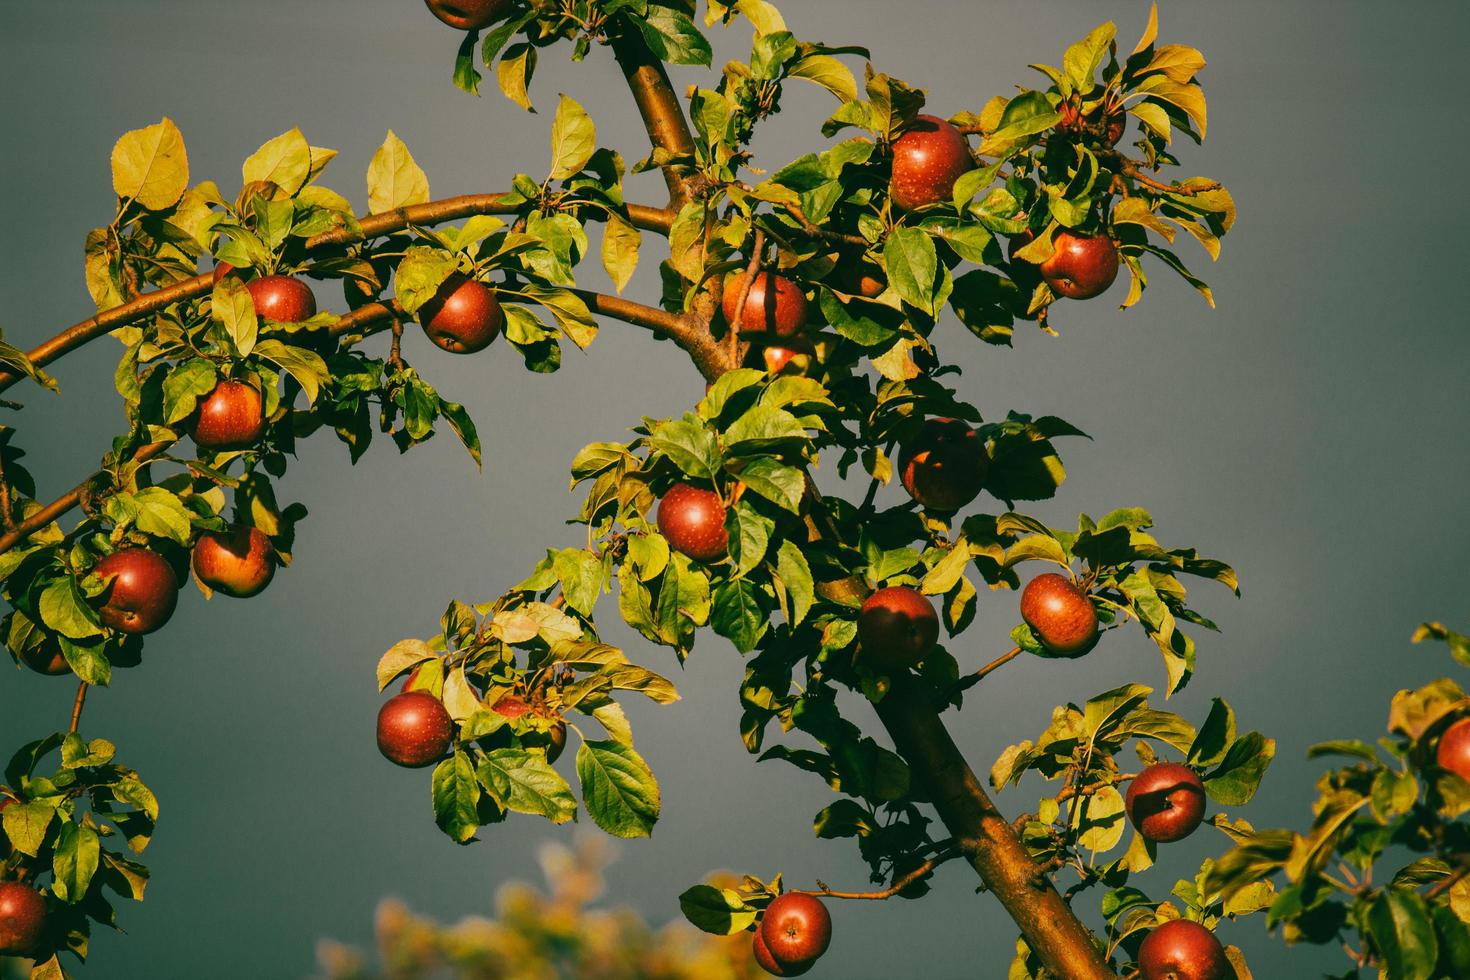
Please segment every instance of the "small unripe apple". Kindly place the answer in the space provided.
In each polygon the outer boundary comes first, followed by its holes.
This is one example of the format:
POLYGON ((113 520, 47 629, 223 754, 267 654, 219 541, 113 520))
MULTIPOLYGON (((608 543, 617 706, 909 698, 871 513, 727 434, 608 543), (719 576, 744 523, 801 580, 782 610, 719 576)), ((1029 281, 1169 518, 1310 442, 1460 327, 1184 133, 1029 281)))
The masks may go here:
POLYGON ((106 626, 120 632, 140 635, 150 633, 162 627, 175 611, 178 595, 178 580, 168 562, 156 552, 142 547, 130 547, 115 552, 99 561, 93 570, 96 575, 111 582, 97 600, 99 617, 106 626))
POLYGON ((1470 717, 1458 719, 1448 727, 1440 737, 1436 751, 1436 762, 1439 767, 1464 779, 1470 780, 1470 717))
POLYGON ((427 8, 445 24, 459 30, 478 30, 505 16, 511 8, 511 0, 426 0, 427 8))
POLYGON ((226 379, 219 381, 209 394, 200 399, 195 414, 191 419, 189 434, 199 448, 214 450, 228 450, 249 448, 259 442, 264 434, 266 424, 263 413, 263 400, 260 391, 248 383, 226 379))
POLYGON ((731 275, 725 280, 721 301, 725 323, 734 325, 740 312, 739 333, 744 334, 774 334, 779 337, 788 338, 799 334, 806 325, 808 306, 804 293, 794 281, 782 275, 761 271, 755 275, 742 311, 737 310, 746 276, 744 272, 731 275))
POLYGON ((1044 647, 1051 653, 1065 657, 1079 657, 1090 651, 1099 637, 1097 613, 1088 596, 1065 576, 1055 573, 1045 573, 1030 581, 1023 591, 1020 604, 1022 617, 1044 647))
POLYGON ((1106 291, 1115 281, 1119 272, 1120 260, 1116 245, 1106 234, 1084 235, 1063 229, 1057 232, 1053 238, 1055 253, 1039 266, 1041 274, 1056 295, 1077 300, 1093 298, 1106 291))
POLYGON ((728 534, 725 527, 726 508, 717 493, 680 482, 670 488, 660 500, 656 519, 659 530, 673 549, 697 561, 708 563, 723 559, 728 554, 728 534))
POLYGON ((504 315, 494 291, 481 282, 456 272, 447 278, 431 299, 420 308, 419 317, 426 334, 435 345, 448 352, 462 354, 474 353, 487 348, 503 327, 504 315))
POLYGON ((956 180, 975 166, 968 142, 960 131, 943 119, 930 115, 919 115, 911 127, 894 142, 890 187, 890 197, 899 209, 908 210, 951 200, 956 180))
POLYGON ((943 513, 952 513, 970 503, 982 490, 989 463, 984 437, 963 421, 949 418, 935 418, 926 421, 917 436, 903 447, 898 460, 901 483, 912 498, 928 509, 943 513))
POLYGON ((289 276, 273 275, 250 280, 246 285, 258 315, 268 320, 285 323, 295 323, 309 319, 316 313, 317 307, 313 292, 304 282, 289 276))
POLYGON ((259 594, 272 580, 276 566, 274 552, 268 537, 256 528, 242 525, 225 532, 204 532, 193 548, 192 567, 199 580, 212 589, 233 597, 246 598, 259 594))
POLYGON ((377 741, 380 752, 389 760, 403 767, 419 768, 435 764, 447 754, 453 739, 453 721, 441 701, 421 689, 395 695, 382 705, 377 720, 377 741))
POLYGON ((759 927, 762 940, 773 961, 790 975, 791 968, 804 969, 826 952, 831 940, 831 918, 823 903, 814 896, 801 893, 786 893, 775 898, 765 910, 759 927))
POLYGON ((808 972, 817 960, 811 960, 801 965, 789 966, 784 966, 776 960, 765 943, 761 928, 755 930, 752 945, 753 956, 759 966, 769 974, 778 977, 791 977, 800 976, 808 972))
POLYGON ((1204 788, 1200 777, 1188 766, 1175 763, 1156 763, 1145 768, 1131 783, 1126 794, 1125 807, 1130 822, 1146 840, 1156 843, 1172 843, 1188 837, 1203 821, 1206 805, 1204 788))
POLYGON ((863 657, 877 667, 887 670, 906 670, 920 663, 936 645, 939 631, 938 617, 930 600, 914 589, 900 586, 893 586, 875 591, 863 603, 856 624, 863 657))
POLYGON ((1139 980, 1233 980, 1235 974, 1225 954, 1223 946, 1211 931, 1198 923, 1177 918, 1159 925, 1144 938, 1139 950, 1139 980))
POLYGON ((0 956, 12 956, 25 954, 34 950, 41 944, 45 934, 47 912, 45 898, 37 891, 21 883, 7 881, 0 883, 0 956))
POLYGON ((32 670, 43 675, 56 676, 71 673, 71 668, 59 644, 52 640, 24 650, 20 654, 21 661, 32 670))
POLYGON ((548 764, 554 764, 564 752, 567 741, 567 726, 565 722, 559 720, 553 724, 548 734, 549 740, 546 757, 548 764))

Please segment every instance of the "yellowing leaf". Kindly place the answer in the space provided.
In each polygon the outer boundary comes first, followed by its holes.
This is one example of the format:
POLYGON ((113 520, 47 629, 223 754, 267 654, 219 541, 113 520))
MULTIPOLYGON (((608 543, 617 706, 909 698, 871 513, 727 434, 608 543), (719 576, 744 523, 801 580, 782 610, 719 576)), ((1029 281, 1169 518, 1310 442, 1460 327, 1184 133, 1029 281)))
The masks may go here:
POLYGON ((583 169, 594 152, 596 143, 595 125, 589 116, 577 102, 566 95, 562 95, 556 113, 551 133, 552 155, 551 180, 566 180, 583 169))
POLYGON ((312 160, 311 148, 298 128, 293 129, 265 143, 253 154, 245 160, 242 166, 242 178, 246 185, 257 182, 270 182, 278 186, 288 195, 294 195, 306 182, 311 172, 312 160))
POLYGON ((172 120, 166 117, 160 123, 124 134, 115 144, 111 158, 111 165, 114 189, 118 197, 135 200, 147 209, 155 211, 172 207, 188 187, 188 161, 182 134, 172 120))
POLYGON ((409 205, 427 202, 430 198, 429 183, 426 175, 414 160, 406 145, 390 129, 384 142, 372 157, 367 176, 370 213, 380 213, 409 205))

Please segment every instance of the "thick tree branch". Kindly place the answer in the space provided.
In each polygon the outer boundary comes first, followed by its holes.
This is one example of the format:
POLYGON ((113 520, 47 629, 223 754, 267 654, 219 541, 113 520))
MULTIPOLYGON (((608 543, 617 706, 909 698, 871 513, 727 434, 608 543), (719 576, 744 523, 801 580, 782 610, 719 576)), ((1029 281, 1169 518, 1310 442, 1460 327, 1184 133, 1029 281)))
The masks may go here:
POLYGON ((730 366, 726 351, 718 344, 698 320, 690 316, 675 314, 619 297, 585 290, 573 290, 587 305, 592 312, 618 319, 631 324, 644 327, 671 340, 688 354, 705 379, 711 383, 730 366))
MULTIPOLYGON (((692 159, 694 152, 693 138, 681 107, 662 62, 654 56, 637 30, 624 23, 611 36, 611 47, 634 97, 656 155, 662 155, 668 160, 686 161, 692 159)), ((671 209, 677 210, 693 198, 691 171, 686 163, 666 163, 661 166, 669 189, 671 209)))
MULTIPOLYGON (((43 366, 111 331, 128 325, 178 302, 204 295, 212 288, 212 274, 206 273, 142 295, 132 301, 101 312, 66 329, 29 352, 29 357, 36 366, 43 366)), ((309 250, 380 237, 400 231, 411 225, 431 225, 477 214, 512 213, 518 209, 503 202, 507 194, 484 194, 455 197, 397 209, 359 219, 362 234, 352 234, 343 229, 325 233, 308 240, 306 245, 309 250)), ((674 215, 667 210, 643 205, 627 205, 629 218, 636 227, 667 235, 674 215)), ((23 378, 19 372, 0 371, 0 391, 6 390, 23 378)))

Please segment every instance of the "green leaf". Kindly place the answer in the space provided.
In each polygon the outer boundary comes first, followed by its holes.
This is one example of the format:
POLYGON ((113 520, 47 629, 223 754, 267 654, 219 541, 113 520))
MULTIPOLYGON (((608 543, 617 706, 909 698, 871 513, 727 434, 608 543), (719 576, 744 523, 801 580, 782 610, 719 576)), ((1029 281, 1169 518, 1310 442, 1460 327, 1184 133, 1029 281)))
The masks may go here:
POLYGON ((217 385, 218 375, 213 363, 200 357, 184 362, 170 369, 164 379, 162 386, 164 422, 170 426, 192 414, 196 408, 198 398, 208 394, 217 385))
POLYGON ((641 243, 641 232, 616 212, 610 212, 607 217, 601 248, 601 256, 604 267, 616 290, 620 294, 628 284, 637 268, 641 243))
POLYGON ((312 168, 311 146, 297 127, 289 131, 268 141, 243 162, 242 169, 242 179, 245 184, 261 181, 273 183, 290 195, 294 195, 306 184, 312 168))
POLYGON ((659 816, 661 806, 659 789, 653 774, 643 759, 631 746, 615 740, 583 741, 577 753, 576 766, 587 811, 597 825, 611 835, 624 838, 648 837, 659 816))
POLYGON ((791 606, 789 612, 789 625, 795 627, 804 620, 814 601, 814 588, 813 577, 808 563, 797 543, 785 539, 778 550, 777 570, 783 584, 791 598, 791 606))
POLYGON ((395 273, 394 285, 396 297, 407 313, 415 314, 434 297, 447 278, 457 270, 457 259, 449 253, 437 248, 426 246, 413 246, 408 248, 395 273))
POLYGON ((471 840, 479 826, 478 809, 480 790, 474 768, 468 755, 462 751, 456 751, 452 757, 441 762, 435 768, 432 779, 432 792, 436 823, 449 837, 458 843, 465 843, 471 840))
POLYGON ((542 287, 532 284, 528 284, 522 288, 523 293, 546 308, 552 315, 567 336, 581 349, 587 348, 596 338, 598 331, 598 324, 583 300, 574 293, 566 289, 542 287))
POLYGON ((94 611, 86 602, 74 578, 68 575, 52 581, 41 594, 37 610, 42 623, 64 636, 73 639, 81 639, 101 635, 102 629, 94 611))
POLYGON ((1428 980, 1433 975, 1438 953, 1438 946, 1432 921, 1425 900, 1416 893, 1393 888, 1381 892, 1368 909, 1366 919, 1369 932, 1384 959, 1387 976, 1397 980, 1428 980))
MULTIPOLYGON (((53 391, 59 391, 59 386, 55 379, 34 365, 25 353, 8 343, 0 340, 0 364, 16 373, 29 377, 37 383, 53 391)), ((107 305, 120 305, 123 300, 119 293, 116 303, 110 303, 107 305)), ((103 308, 99 303, 99 309, 103 308)))
POLYGON ((13 804, 2 810, 4 832, 13 847, 22 854, 35 857, 43 844, 52 819, 56 814, 56 808, 52 803, 40 801, 13 804))
POLYGON ((714 436, 705 425, 687 413, 683 419, 670 421, 659 426, 649 438, 650 448, 667 456, 685 475, 704 480, 712 480, 720 465, 719 453, 714 436))
POLYGON ((804 79, 815 83, 828 90, 842 103, 855 101, 858 97, 857 86, 851 70, 839 60, 829 55, 821 54, 813 54, 799 59, 788 68, 787 77, 804 79))
POLYGON ((562 94, 554 119, 551 133, 552 161, 550 178, 554 180, 565 180, 580 172, 587 164, 596 148, 596 135, 594 123, 578 102, 562 94))
POLYGON ((410 205, 424 203, 430 200, 430 191, 427 177, 401 139, 389 129, 384 142, 372 157, 367 174, 370 213, 376 214, 410 205))
POLYGON ((1194 742, 1188 750, 1188 762, 1197 767, 1203 768, 1215 765, 1223 759, 1236 737, 1236 728, 1233 710, 1223 699, 1217 698, 1213 700, 1211 711, 1194 742))
POLYGON ((1115 788, 1108 786, 1101 789, 1080 805, 1081 818, 1078 827, 1080 834, 1078 839, 1080 846, 1094 852, 1105 852, 1117 845, 1121 839, 1127 823, 1124 817, 1124 798, 1115 788))
POLYGON ((760 603, 757 586, 747 578, 727 580, 714 588, 711 624, 715 632, 732 640, 739 651, 743 653, 750 651, 765 631, 767 624, 767 616, 760 603))
POLYGON ((553 569, 561 585, 568 607, 585 616, 590 616, 604 584, 604 566, 599 556, 580 548, 568 548, 556 552, 553 561, 553 569))
POLYGON ((330 371, 321 356, 308 349, 287 345, 272 338, 257 342, 254 351, 256 355, 270 361, 290 374, 302 388, 310 403, 315 403, 321 387, 330 377, 330 371))
POLYGON ((1275 741, 1255 732, 1251 732, 1233 741, 1219 766, 1203 780, 1206 793, 1214 800, 1222 805, 1237 806, 1247 804, 1255 793, 1264 774, 1275 753, 1275 741))
POLYGON ((797 419, 785 410, 757 404, 728 427, 725 436, 725 445, 730 452, 737 455, 763 454, 797 441, 805 442, 807 438, 806 431, 797 419))
POLYGON ((1073 91, 1082 95, 1088 95, 1094 88, 1096 71, 1108 53, 1110 44, 1116 36, 1116 26, 1111 22, 1106 22, 1093 30, 1087 37, 1068 48, 1064 55, 1063 66, 1065 77, 1073 91))
POLYGON ((885 243, 884 254, 890 285, 905 302, 927 313, 935 314, 935 287, 938 270, 938 259, 932 238, 921 229, 906 227, 895 230, 885 243))
POLYGON ((434 659, 436 655, 427 643, 418 639, 405 639, 396 643, 381 657, 376 669, 379 692, 383 690, 396 678, 427 660, 434 659))
POLYGON ((711 46, 687 15, 670 7, 649 5, 646 17, 633 17, 653 53, 660 60, 674 64, 710 66, 712 56, 711 46))
POLYGON ((477 776, 481 784, 504 808, 522 813, 544 816, 556 825, 573 820, 576 813, 576 802, 565 779, 545 762, 544 757, 518 749, 497 749, 490 752, 477 769, 477 776))
POLYGON ((158 124, 126 133, 115 144, 110 158, 114 191, 119 198, 135 200, 150 211, 165 210, 178 202, 188 187, 189 173, 187 155, 182 135, 173 121, 165 116, 158 124))
POLYGON ((497 82, 502 92, 507 98, 527 111, 534 111, 528 93, 528 87, 535 70, 537 59, 536 49, 527 43, 519 42, 507 48, 497 67, 497 82))
POLYGON ((687 920, 703 931, 716 935, 732 935, 747 930, 756 922, 757 910, 749 905, 732 889, 720 889, 707 885, 695 885, 679 896, 680 907, 687 920))
POLYGON ((482 465, 482 449, 476 428, 472 419, 462 404, 446 401, 441 398, 439 407, 440 413, 455 433, 478 466, 482 465))
POLYGON ((53 878, 51 891, 58 899, 73 904, 80 902, 86 894, 100 861, 100 837, 94 829, 64 821, 61 828, 52 863, 53 878))
POLYGON ((775 525, 773 520, 756 510, 748 500, 743 499, 730 509, 728 518, 730 555, 735 563, 736 577, 743 577, 759 565, 765 558, 775 525))
POLYGON ((757 457, 740 471, 739 478, 750 490, 794 514, 799 512, 800 503, 805 490, 805 479, 803 473, 797 468, 785 465, 771 457, 757 457))
POLYGON ((103 644, 94 639, 86 644, 78 643, 64 636, 57 638, 63 653, 69 665, 78 678, 94 686, 106 686, 110 683, 111 673, 111 664, 104 652, 103 644))
POLYGON ((183 546, 188 546, 192 528, 190 513, 179 498, 171 492, 161 487, 146 487, 133 496, 138 508, 135 524, 138 529, 151 535, 167 538, 183 546))

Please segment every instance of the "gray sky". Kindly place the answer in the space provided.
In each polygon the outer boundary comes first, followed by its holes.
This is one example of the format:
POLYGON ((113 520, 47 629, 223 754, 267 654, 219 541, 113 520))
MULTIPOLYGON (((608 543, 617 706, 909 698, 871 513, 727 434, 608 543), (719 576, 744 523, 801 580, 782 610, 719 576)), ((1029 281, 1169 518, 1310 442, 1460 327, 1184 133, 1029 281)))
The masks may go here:
MULTIPOLYGON (((1306 826, 1317 766, 1302 757, 1314 740, 1381 735, 1390 693, 1454 670, 1445 656, 1406 643, 1421 618, 1466 622, 1464 495, 1470 476, 1470 348, 1463 311, 1465 196, 1455 192, 1453 162, 1465 159, 1460 48, 1470 16, 1459 2, 1171 2, 1161 10, 1161 38, 1204 49, 1211 136, 1203 149, 1184 145, 1185 171, 1224 179, 1241 209, 1218 266, 1188 242, 1179 251, 1214 287, 1218 311, 1160 268, 1138 309, 1117 313, 1122 287, 1095 303, 1057 305, 1061 341, 1020 329, 1014 351, 987 348, 950 321, 937 332, 943 353, 966 368, 959 388, 993 418, 1009 409, 1063 415, 1096 438, 1063 446, 1070 477, 1058 500, 1032 510, 1057 525, 1128 504, 1151 508, 1162 540, 1230 560, 1242 574, 1243 599, 1201 583, 1200 606, 1225 632, 1201 638, 1198 674, 1171 706, 1199 722, 1217 693, 1280 746, 1260 798, 1241 813, 1257 825, 1306 826)), ((433 827, 427 775, 392 768, 375 751, 373 663, 395 639, 429 634, 448 598, 490 599, 521 578, 547 545, 570 541, 566 464, 585 441, 620 438, 640 416, 679 413, 701 394, 700 382, 676 349, 612 322, 586 357, 569 350, 560 375, 529 376, 503 343, 472 359, 441 355, 410 331, 405 352, 447 397, 464 401, 480 425, 488 462, 480 474, 448 435, 404 458, 380 444, 354 469, 336 441, 313 439, 280 488, 313 512, 299 530, 296 562, 256 601, 204 600, 190 587, 170 628, 149 640, 146 664, 88 700, 83 734, 112 738, 163 801, 147 903, 119 908, 127 936, 98 934, 88 978, 289 977, 311 973, 317 936, 367 942, 374 903, 389 892, 442 919, 487 909, 499 882, 536 875, 534 844, 556 834, 544 821, 516 817, 460 850, 433 827)), ((430 177, 434 197, 504 188, 518 168, 541 174, 557 92, 573 94, 630 162, 645 154, 642 131, 606 54, 570 66, 561 47, 545 53, 532 94, 543 113, 529 118, 487 85, 478 101, 448 83, 457 38, 415 3, 258 0, 250 4, 82 0, 59 6, 3 0, 0 70, 0 325, 24 349, 91 312, 80 269, 84 234, 113 214, 107 155, 120 133, 172 116, 187 138, 193 180, 212 177, 233 194, 243 157, 290 126, 341 152, 323 181, 365 206, 364 169, 389 127, 402 136, 430 177)), ((663 784, 665 812, 652 840, 624 846, 609 892, 659 923, 677 915, 676 894, 716 866, 858 887, 866 872, 849 842, 815 842, 809 818, 832 798, 818 780, 777 764, 754 766, 738 741, 740 657, 721 639, 704 638, 685 669, 619 627, 610 637, 677 681, 685 700, 667 709, 631 705, 640 745, 663 784)), ((1026 62, 1057 62, 1064 46, 1110 16, 1130 46, 1148 9, 1145 2, 788 1, 784 13, 800 37, 870 45, 878 67, 929 89, 931 109, 945 115, 1038 81, 1026 62)), ((923 902, 847 903, 835 911, 835 943, 814 976, 912 976, 1003 976, 1015 929, 962 866, 948 866, 923 902)), ((1019 660, 979 688, 949 726, 982 773, 1006 745, 1040 732, 1052 707, 1136 679, 1163 684, 1157 651, 1135 631, 1074 664, 1019 660)), ((48 499, 86 473, 123 423, 109 383, 120 348, 105 339, 55 366, 63 398, 28 391, 19 436, 48 499)), ((0 745, 8 749, 64 724, 73 685, 25 672, 0 681, 0 745)), ((815 145, 828 96, 796 88, 759 145, 774 166, 815 145)), ((1257 921, 1223 930, 1264 977, 1340 966, 1337 954, 1282 950, 1257 921)), ((971 666, 1002 652, 1016 618, 1013 595, 983 596, 977 625, 949 648, 971 666)), ((1202 831, 1139 882, 1157 898, 1226 841, 1202 831)), ((1038 795, 1032 784, 1000 795, 1002 810, 1016 814, 1038 795)), ((655 296, 653 248, 631 295, 655 296)), ((629 197, 653 202, 662 182, 644 179, 629 197)), ((319 285, 319 300, 341 311, 336 287, 319 285)), ((676 71, 679 91, 701 74, 676 71)))

